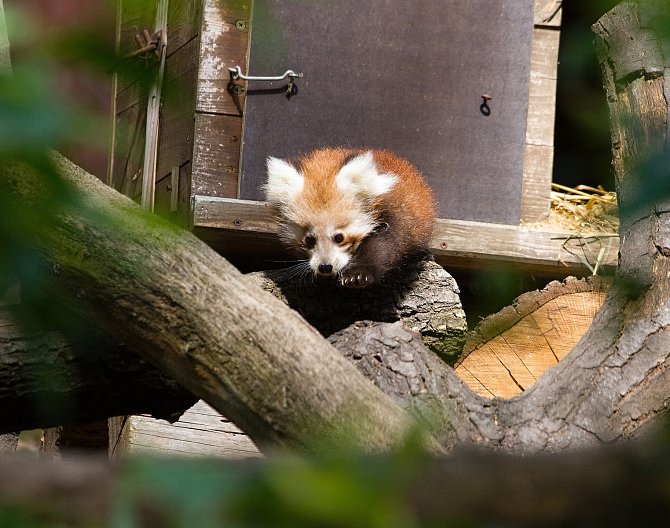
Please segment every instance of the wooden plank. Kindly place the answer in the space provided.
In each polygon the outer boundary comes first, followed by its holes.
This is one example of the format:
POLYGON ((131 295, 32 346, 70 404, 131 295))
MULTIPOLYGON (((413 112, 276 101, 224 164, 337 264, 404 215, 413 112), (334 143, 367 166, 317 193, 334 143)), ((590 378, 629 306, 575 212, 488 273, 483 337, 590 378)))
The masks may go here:
POLYGON ((552 27, 556 28, 560 27, 562 12, 562 0, 535 0, 534 19, 534 25, 542 27, 552 27))
POLYGON ((558 56, 560 41, 560 31, 554 29, 540 28, 536 27, 533 31, 531 58, 531 76, 554 80, 557 81, 558 60, 558 56))
POLYGON ((231 116, 196 113, 195 120, 192 183, 192 192, 197 195, 216 197, 236 198, 238 194, 238 171, 240 155, 240 145, 241 121, 239 117, 231 116))
POLYGON ((116 132, 114 158, 114 171, 112 175, 112 186, 124 194, 130 196, 135 195, 135 190, 142 180, 141 175, 144 131, 144 118, 146 106, 142 106, 139 102, 120 113, 116 118, 116 132))
POLYGON ((250 16, 250 0, 223 1, 219 0, 204 0, 204 14, 201 35, 201 52, 198 77, 197 110, 201 112, 242 116, 245 100, 244 93, 237 98, 231 97, 227 89, 230 78, 228 68, 239 65, 243 72, 247 72, 250 16))
POLYGON ((120 56, 123 56, 137 49, 137 44, 135 40, 135 35, 141 32, 145 29, 151 30, 155 20, 156 14, 157 0, 143 2, 133 1, 123 1, 119 2, 120 16, 121 26, 118 32, 118 43, 120 56))
POLYGON ((176 52, 181 48, 189 43, 199 34, 202 14, 202 0, 178 0, 169 3, 168 16, 168 56, 176 52))
POLYGON ((193 135, 193 119, 195 104, 195 87, 197 74, 198 40, 191 40, 168 58, 166 62, 165 79, 162 94, 161 113, 157 171, 157 181, 170 174, 173 166, 180 166, 191 160, 193 135))
MULTIPOLYGON (((602 248, 600 266, 610 270, 617 264, 618 239, 592 239, 574 238, 569 234, 532 227, 502 225, 468 221, 438 219, 431 247, 436 260, 447 267, 463 267, 468 268, 492 265, 513 267, 560 276, 571 274, 583 275, 589 273, 587 263, 593 267, 602 248)), ((276 235, 277 225, 272 211, 266 203, 195 195, 193 207, 194 227, 246 234, 250 237, 276 235)))
MULTIPOLYGON (((549 28, 536 26, 533 31, 528 111, 523 176, 520 223, 542 222, 547 218, 549 211, 553 164, 554 131, 559 43, 560 34, 557 26, 549 28)), ((536 0, 536 23, 538 10, 547 11, 556 7, 546 2, 539 3, 536 0)))
POLYGON ((144 415, 112 419, 110 425, 110 456, 115 457, 143 453, 171 456, 196 456, 219 457, 234 459, 241 458, 259 457, 261 454, 251 440, 242 431, 203 401, 199 401, 190 409, 185 412, 178 421, 173 424, 144 415))
POLYGON ((541 145, 527 144, 524 165, 524 174, 521 206, 522 210, 521 219, 521 224, 530 224, 544 221, 548 216, 550 205, 550 190, 551 186, 554 149, 553 145, 541 145))
POLYGON ((531 77, 530 82, 529 105, 529 110, 526 134, 526 144, 553 146, 554 140, 554 126, 556 95, 556 82, 539 77, 531 77))
MULTIPOLYGON (((157 1, 120 1, 120 18, 121 24, 118 37, 119 51, 122 56, 136 50, 138 46, 135 40, 135 35, 145 30, 153 32, 156 18, 157 1)), ((175 2, 170 2, 168 12, 168 55, 172 54, 198 35, 199 31, 202 12, 202 0, 180 0, 175 2)))

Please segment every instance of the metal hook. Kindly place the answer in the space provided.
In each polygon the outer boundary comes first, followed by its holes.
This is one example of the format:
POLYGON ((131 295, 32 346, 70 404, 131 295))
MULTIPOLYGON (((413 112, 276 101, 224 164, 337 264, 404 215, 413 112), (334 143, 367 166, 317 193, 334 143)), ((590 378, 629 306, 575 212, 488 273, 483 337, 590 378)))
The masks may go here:
POLYGON ((240 79, 250 81, 279 81, 288 78, 292 80, 296 78, 303 78, 303 72, 297 73, 292 70, 287 70, 283 75, 277 76, 251 76, 243 74, 239 65, 234 67, 229 68, 232 80, 238 80, 240 79))

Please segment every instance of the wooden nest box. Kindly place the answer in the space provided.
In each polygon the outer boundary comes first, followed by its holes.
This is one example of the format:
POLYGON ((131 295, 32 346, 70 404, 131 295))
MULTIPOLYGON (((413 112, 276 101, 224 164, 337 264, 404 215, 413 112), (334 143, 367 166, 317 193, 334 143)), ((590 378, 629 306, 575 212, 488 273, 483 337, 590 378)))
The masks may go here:
MULTIPOLYGON (((453 0, 409 4, 395 0, 316 2, 309 0, 159 0, 145 4, 120 0, 118 39, 119 52, 144 68, 153 82, 143 83, 133 76, 116 75, 113 158, 110 164, 109 183, 149 208, 188 227, 241 268, 263 268, 288 257, 277 239, 277 225, 262 195, 267 156, 292 157, 326 145, 390 149, 416 164, 437 195, 439 218, 431 249, 438 262, 446 267, 510 266, 555 277, 589 274, 589 260, 615 266, 617 246, 599 252, 576 237, 537 226, 549 213, 553 152, 553 139, 561 2, 554 0, 485 1, 453 0)), ((561 357, 548 339, 554 335, 565 351, 581 334, 602 301, 602 292, 582 283, 572 283, 522 298, 518 310, 508 310, 480 328, 487 340, 471 340, 456 369, 482 395, 509 397, 524 389, 561 357), (522 360, 514 355, 512 366, 499 361, 509 342, 530 337, 548 344, 548 355, 532 350, 522 360), (563 293, 579 298, 576 324, 554 317, 562 309, 563 293), (520 309, 532 305, 537 313, 520 309)), ((119 453, 147 447, 161 452, 255 457, 257 452, 247 437, 202 402, 188 412, 174 427, 143 417, 112 420, 109 428, 119 453)))
MULTIPOLYGON (((556 276, 586 273, 580 243, 535 227, 521 226, 542 221, 549 210, 560 15, 560 3, 553 0, 424 2, 409 9, 401 2, 341 0, 335 3, 300 0, 156 0, 155 4, 120 1, 118 47, 129 61, 143 62, 155 81, 154 89, 131 76, 118 75, 115 93, 115 131, 108 183, 163 215, 179 220, 235 263, 250 268, 287 257, 276 237, 276 223, 261 194, 267 156, 290 157, 324 146, 359 146, 392 149, 418 166, 436 193, 440 217, 432 246, 437 261, 447 266, 511 265, 556 276), (290 70, 302 76, 270 80, 244 80, 248 76, 280 77, 290 70)), ((616 263, 616 247, 604 259, 616 263)))

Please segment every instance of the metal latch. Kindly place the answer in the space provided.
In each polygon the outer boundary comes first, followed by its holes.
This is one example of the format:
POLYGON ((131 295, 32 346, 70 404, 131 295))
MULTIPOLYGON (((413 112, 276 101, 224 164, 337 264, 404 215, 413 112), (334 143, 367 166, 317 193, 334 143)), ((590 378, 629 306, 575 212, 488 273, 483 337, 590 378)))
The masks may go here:
POLYGON ((229 85, 229 90, 233 93, 238 94, 244 91, 244 88, 234 82, 238 80, 267 82, 280 81, 288 78, 289 81, 286 87, 286 92, 287 98, 297 94, 297 86, 295 83, 295 79, 304 77, 302 72, 298 73, 292 70, 287 70, 284 74, 276 76, 252 76, 243 74, 240 65, 229 68, 231 81, 229 85))

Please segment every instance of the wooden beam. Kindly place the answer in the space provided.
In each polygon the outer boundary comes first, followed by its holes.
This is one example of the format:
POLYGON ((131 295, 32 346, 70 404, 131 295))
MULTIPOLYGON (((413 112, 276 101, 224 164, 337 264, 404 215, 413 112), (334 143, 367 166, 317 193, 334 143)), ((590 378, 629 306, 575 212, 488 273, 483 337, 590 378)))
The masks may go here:
MULTIPOLYGON (((446 267, 473 268, 488 266, 510 267, 524 269, 530 272, 558 276, 575 275, 582 276, 592 274, 593 270, 610 271, 617 265, 618 237, 584 237, 569 233, 522 226, 515 226, 456 220, 438 219, 430 249, 438 262, 446 267)), ((216 233, 220 233, 220 240, 224 241, 228 237, 239 237, 245 235, 258 241, 274 237, 277 232, 277 224, 271 208, 267 203, 195 195, 193 206, 194 228, 208 228, 210 239, 216 233)))

